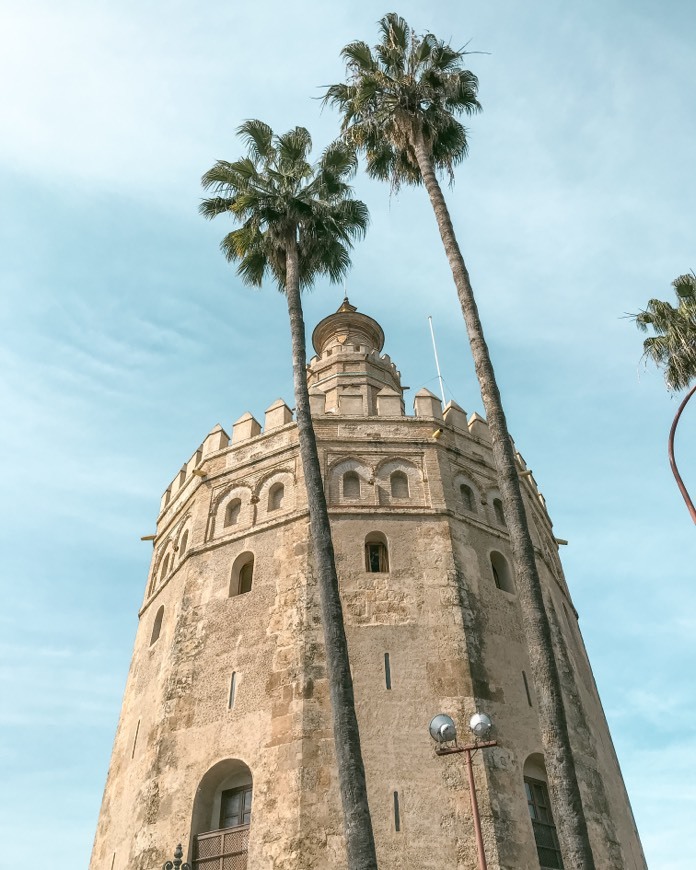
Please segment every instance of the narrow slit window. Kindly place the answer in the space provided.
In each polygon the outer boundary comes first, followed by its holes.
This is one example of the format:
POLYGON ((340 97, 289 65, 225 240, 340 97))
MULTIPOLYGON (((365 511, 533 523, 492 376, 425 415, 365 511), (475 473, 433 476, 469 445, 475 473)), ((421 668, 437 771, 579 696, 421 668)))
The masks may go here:
POLYGON ((250 592, 252 588, 254 576, 254 557, 252 553, 248 552, 240 555, 234 562, 231 575, 229 595, 233 597, 250 592))
POLYGON ((188 543, 188 529, 183 534, 180 541, 179 548, 179 559, 183 559, 187 549, 188 543))
POLYGON ((529 706, 532 707, 533 705, 529 686, 527 676, 523 669, 522 675, 525 691, 529 706))
POLYGON ((490 559, 491 569, 495 585, 499 589, 511 594, 515 594, 515 588, 510 569, 506 560, 499 552, 491 552, 490 559))
POLYGON ((236 672, 233 672, 231 676, 230 683, 228 702, 228 709, 233 709, 235 701, 236 691, 236 682, 237 684, 236 672))
POLYGON ((409 498, 409 485, 408 478, 405 472, 401 471, 396 471, 392 473, 390 480, 391 486, 391 494, 393 498, 409 498))
POLYGON ((268 510, 271 511, 279 510, 282 506, 284 501, 285 489, 283 483, 276 483, 270 488, 268 503, 268 510))
POLYGON ((385 685, 387 690, 391 690, 392 686, 391 679, 390 654, 385 652, 384 657, 385 685))
POLYGON ((380 533, 372 533, 366 538, 365 547, 365 553, 366 571, 372 573, 385 573, 389 572, 389 561, 388 550, 385 536, 380 533))
POLYGON ((132 746, 131 759, 133 759, 135 754, 137 743, 140 725, 140 719, 139 719, 136 726, 133 742, 132 746))
POLYGON ((251 591, 253 578, 253 562, 249 562, 243 566, 240 572, 239 587, 239 594, 243 594, 251 591))
POLYGON ((164 611, 164 606, 160 606, 156 614, 153 624, 150 645, 151 647, 160 637, 164 611))
POLYGON ((460 496, 463 507, 467 510, 475 513, 476 509, 473 491, 471 487, 463 483, 460 487, 460 496))
POLYGON ((169 567, 170 557, 168 553, 164 559, 160 573, 160 582, 163 582, 167 575, 169 567))
POLYGON ((240 499, 234 499, 226 506, 224 522, 225 527, 236 525, 238 521, 241 510, 241 503, 240 499))
POLYGON ((348 471, 343 476, 343 497, 346 499, 360 499, 361 493, 360 479, 356 471, 348 471))
POLYGON ((111 860, 110 870, 113 870, 115 862, 116 853, 114 852, 112 856, 112 862, 111 860))
POLYGON ((506 525, 505 517, 502 502, 500 499, 497 498, 493 500, 493 507, 496 520, 499 525, 504 526, 506 525))
POLYGON ((396 832, 400 832, 401 828, 400 812, 399 795, 398 791, 394 791, 393 794, 394 816, 394 824, 396 832))

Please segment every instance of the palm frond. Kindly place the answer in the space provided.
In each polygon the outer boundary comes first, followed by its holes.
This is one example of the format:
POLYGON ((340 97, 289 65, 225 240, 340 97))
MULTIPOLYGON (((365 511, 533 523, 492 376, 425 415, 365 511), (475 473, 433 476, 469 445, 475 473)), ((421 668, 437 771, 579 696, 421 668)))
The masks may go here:
POLYGON ((676 391, 688 386, 696 376, 696 275, 681 275, 672 282, 678 302, 676 307, 666 301, 650 298, 645 309, 632 316, 637 327, 644 332, 651 330, 654 334, 643 341, 643 358, 653 362, 664 371, 665 383, 670 391, 676 391))
POLYGON ((372 177, 388 180, 395 190, 403 183, 422 184, 415 149, 415 141, 423 142, 430 153, 435 169, 453 178, 453 167, 467 156, 468 145, 466 130, 458 121, 459 116, 480 111, 477 77, 463 65, 467 51, 455 48, 430 33, 418 36, 398 14, 392 12, 383 17, 378 25, 380 39, 371 51, 364 42, 352 42, 342 51, 347 68, 347 82, 327 87, 323 101, 340 109, 343 138, 365 156, 368 172, 372 177))
POLYGON ((338 281, 350 264, 349 252, 355 240, 363 236, 370 217, 365 204, 353 198, 349 182, 358 167, 355 150, 344 138, 331 143, 313 165, 309 161, 312 144, 310 133, 304 127, 296 127, 281 135, 275 135, 269 126, 260 121, 247 121, 238 131, 246 146, 247 154, 235 162, 219 161, 203 176, 202 185, 217 194, 202 201, 200 211, 208 219, 227 212, 239 226, 223 238, 221 248, 228 261, 237 263, 237 272, 246 285, 260 286, 269 274, 283 292, 286 279, 286 248, 291 237, 297 240, 300 285, 309 288, 320 273, 338 281))
POLYGON ((267 159, 272 150, 273 132, 269 125, 257 119, 251 119, 246 121, 238 128, 237 133, 245 143, 249 152, 257 162, 267 159))
POLYGON ((347 65, 361 71, 369 71, 375 69, 376 63, 371 50, 367 43, 360 41, 356 41, 345 46, 341 53, 347 65))

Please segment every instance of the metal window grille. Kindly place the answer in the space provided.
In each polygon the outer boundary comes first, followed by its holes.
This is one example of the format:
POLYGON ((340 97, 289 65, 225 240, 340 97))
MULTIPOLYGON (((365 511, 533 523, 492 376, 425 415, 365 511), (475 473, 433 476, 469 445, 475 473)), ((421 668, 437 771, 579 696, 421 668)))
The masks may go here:
POLYGON ((249 824, 200 834, 195 837, 194 844, 194 857, 193 864, 194 870, 247 870, 247 864, 249 829, 249 824))

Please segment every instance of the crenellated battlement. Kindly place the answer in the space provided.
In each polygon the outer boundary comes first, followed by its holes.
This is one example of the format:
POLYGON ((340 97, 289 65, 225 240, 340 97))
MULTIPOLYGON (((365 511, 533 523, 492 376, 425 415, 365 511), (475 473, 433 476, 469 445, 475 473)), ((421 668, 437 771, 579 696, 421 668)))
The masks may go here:
MULTIPOLYGON (((327 408, 327 394, 319 386, 310 387, 310 406, 313 419, 320 435, 327 424, 334 426, 347 421, 369 425, 371 434, 375 418, 386 418, 407 427, 398 438, 432 439, 447 449, 462 453, 465 457, 472 452, 472 448, 483 449, 483 453, 473 453, 471 458, 493 470, 491 442, 487 421, 476 412, 467 417, 466 411, 454 401, 449 401, 443 412, 441 399, 425 387, 416 393, 413 403, 414 412, 412 416, 404 413, 402 391, 383 386, 375 395, 374 412, 366 415, 359 394, 347 392, 340 396, 338 408, 327 408), (420 428, 416 433, 408 430, 414 425, 420 428), (429 424, 423 431, 423 423, 429 424)), ((163 494, 160 507, 160 516, 179 499, 192 484, 208 477, 207 462, 223 454, 227 454, 247 448, 256 441, 262 442, 287 427, 294 426, 293 409, 280 397, 266 409, 263 427, 251 412, 245 412, 232 425, 231 438, 219 423, 215 426, 181 468, 163 494)), ((526 488, 546 513, 546 505, 531 471, 527 467, 520 453, 516 452, 521 477, 526 488)))

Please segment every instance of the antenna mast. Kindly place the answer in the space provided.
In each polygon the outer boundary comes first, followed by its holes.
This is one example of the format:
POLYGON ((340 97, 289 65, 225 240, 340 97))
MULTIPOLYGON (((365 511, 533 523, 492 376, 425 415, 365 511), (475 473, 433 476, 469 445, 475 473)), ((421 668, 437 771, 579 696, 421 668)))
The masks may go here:
POLYGON ((439 382, 443 405, 443 409, 446 403, 443 382, 440 369, 436 345, 432 320, 432 316, 428 316, 429 324, 431 335, 436 366, 437 374, 439 382))

